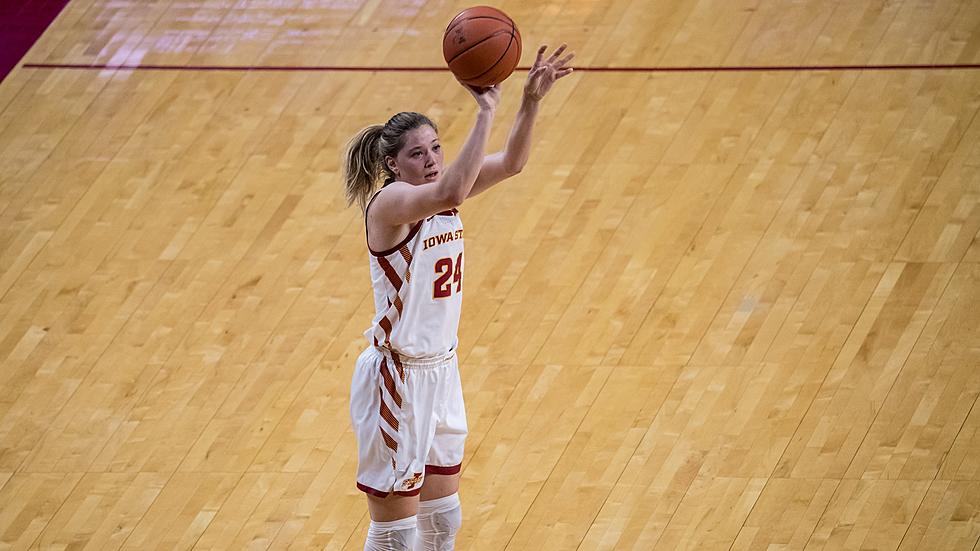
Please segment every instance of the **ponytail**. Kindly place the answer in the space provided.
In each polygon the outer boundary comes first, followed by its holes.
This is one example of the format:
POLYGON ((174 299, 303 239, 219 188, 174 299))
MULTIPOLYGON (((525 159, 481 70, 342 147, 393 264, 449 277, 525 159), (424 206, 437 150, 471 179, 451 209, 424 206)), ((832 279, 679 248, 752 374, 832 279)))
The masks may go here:
POLYGON ((386 184, 395 180, 395 174, 383 161, 388 156, 395 157, 404 145, 406 133, 426 124, 438 132, 436 125, 424 115, 413 112, 402 112, 395 115, 383 125, 372 125, 363 129, 354 136, 348 144, 344 162, 344 177, 348 207, 356 201, 363 211, 374 191, 378 181, 384 175, 386 184))
POLYGON ((348 145, 345 157, 344 171, 347 205, 349 206, 356 201, 363 212, 369 199, 373 192, 382 169, 382 158, 380 144, 384 127, 383 125, 373 125, 365 128, 352 138, 348 145))

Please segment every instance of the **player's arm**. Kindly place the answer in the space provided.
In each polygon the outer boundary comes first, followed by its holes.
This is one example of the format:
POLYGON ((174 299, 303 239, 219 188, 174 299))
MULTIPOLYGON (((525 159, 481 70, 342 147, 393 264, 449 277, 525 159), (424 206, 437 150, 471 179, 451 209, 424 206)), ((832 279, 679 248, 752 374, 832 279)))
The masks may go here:
POLYGON ((561 59, 561 55, 565 50, 567 45, 563 44, 545 60, 544 56, 547 46, 540 47, 525 84, 522 102, 503 151, 488 155, 485 159, 469 195, 471 197, 520 172, 528 161, 532 140, 532 132, 539 109, 540 102, 557 80, 571 73, 573 69, 565 65, 575 57, 573 52, 561 59))
POLYGON ((469 196, 481 166, 495 111, 500 94, 497 86, 477 92, 469 88, 479 106, 476 121, 456 160, 447 167, 437 181, 421 185, 414 185, 403 182, 395 182, 388 186, 383 193, 378 194, 369 211, 369 216, 377 222, 391 226, 409 224, 435 214, 458 206, 469 196))

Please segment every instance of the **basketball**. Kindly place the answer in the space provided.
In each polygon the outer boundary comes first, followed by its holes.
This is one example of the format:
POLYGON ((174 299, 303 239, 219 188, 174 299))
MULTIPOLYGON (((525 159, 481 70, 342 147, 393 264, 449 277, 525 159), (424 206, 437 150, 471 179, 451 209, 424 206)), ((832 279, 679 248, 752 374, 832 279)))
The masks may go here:
POLYGON ((445 60, 453 74, 463 83, 478 88, 488 87, 503 82, 515 69, 521 57, 521 37, 516 25, 510 17, 496 8, 485 6, 479 6, 465 9, 453 18, 445 32, 443 42, 443 51, 445 60))

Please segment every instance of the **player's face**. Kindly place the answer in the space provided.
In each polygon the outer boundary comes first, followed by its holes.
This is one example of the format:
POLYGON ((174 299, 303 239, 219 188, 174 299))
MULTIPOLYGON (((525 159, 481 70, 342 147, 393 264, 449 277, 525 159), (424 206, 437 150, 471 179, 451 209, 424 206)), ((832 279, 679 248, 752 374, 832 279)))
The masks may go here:
POLYGON ((408 132, 405 136, 404 146, 399 152, 393 162, 397 171, 398 179, 413 184, 418 185, 436 181, 441 175, 443 168, 443 153, 437 132, 430 126, 424 125, 408 132))

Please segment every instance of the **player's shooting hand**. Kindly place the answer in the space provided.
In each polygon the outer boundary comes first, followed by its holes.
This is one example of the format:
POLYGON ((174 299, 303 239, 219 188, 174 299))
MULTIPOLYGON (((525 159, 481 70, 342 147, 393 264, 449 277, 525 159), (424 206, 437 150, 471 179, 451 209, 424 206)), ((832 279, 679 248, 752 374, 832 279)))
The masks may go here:
POLYGON ((479 88, 464 84, 463 85, 472 95, 478 104, 481 110, 487 110, 493 112, 496 108, 500 101, 501 95, 501 85, 497 84, 491 87, 479 88))
POLYGON ((539 48, 535 61, 528 75, 524 90, 525 97, 535 101, 540 101, 548 92, 557 80, 566 76, 574 70, 566 65, 575 57, 573 52, 561 58, 568 45, 562 43, 549 57, 543 58, 548 46, 543 45, 539 48))

